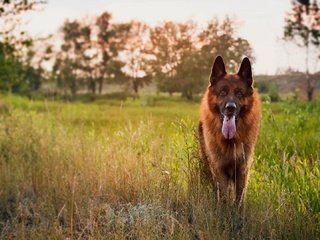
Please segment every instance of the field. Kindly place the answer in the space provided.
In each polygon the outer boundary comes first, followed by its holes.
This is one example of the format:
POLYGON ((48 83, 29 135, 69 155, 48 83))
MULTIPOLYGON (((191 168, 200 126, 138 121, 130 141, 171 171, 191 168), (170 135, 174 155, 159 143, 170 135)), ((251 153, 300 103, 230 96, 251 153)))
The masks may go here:
POLYGON ((296 102, 263 103, 263 121, 255 155, 255 159, 249 184, 245 219, 241 219, 233 209, 228 210, 217 207, 213 191, 201 179, 196 132, 199 103, 183 101, 179 98, 154 96, 133 100, 121 101, 100 99, 92 103, 36 101, 10 96, 2 96, 0 108, 0 239, 215 239, 317 239, 320 235, 320 102, 296 102))

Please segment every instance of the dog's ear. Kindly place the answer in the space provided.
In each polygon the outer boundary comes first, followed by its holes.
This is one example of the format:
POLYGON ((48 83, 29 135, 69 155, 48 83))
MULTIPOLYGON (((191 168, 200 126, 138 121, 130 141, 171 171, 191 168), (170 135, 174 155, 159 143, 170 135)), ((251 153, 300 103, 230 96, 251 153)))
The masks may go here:
POLYGON ((238 74, 242 80, 246 82, 248 86, 250 86, 251 87, 253 82, 252 71, 251 64, 248 58, 246 56, 242 61, 240 66, 238 74))
POLYGON ((224 76, 226 75, 226 72, 224 62, 222 57, 221 56, 217 56, 213 64, 210 76, 210 84, 213 85, 215 83, 224 76))

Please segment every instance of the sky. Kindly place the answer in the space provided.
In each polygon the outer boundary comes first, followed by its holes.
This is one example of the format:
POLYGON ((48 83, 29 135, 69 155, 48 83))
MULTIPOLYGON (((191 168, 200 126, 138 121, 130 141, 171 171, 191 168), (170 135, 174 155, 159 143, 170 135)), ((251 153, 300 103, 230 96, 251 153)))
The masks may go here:
MULTIPOLYGON (((305 52, 289 43, 282 41, 285 14, 290 8, 291 0, 269 0, 267 1, 249 0, 140 0, 49 0, 42 11, 30 13, 28 17, 27 29, 35 36, 43 36, 51 33, 55 33, 66 19, 79 19, 87 17, 92 17, 106 11, 111 12, 114 21, 121 22, 133 19, 141 20, 148 23, 153 26, 162 21, 166 20, 183 21, 192 20, 196 21, 199 27, 205 27, 207 22, 214 17, 222 19, 227 15, 236 19, 238 24, 237 35, 248 40, 254 50, 256 61, 253 66, 255 74, 273 74, 280 70, 291 68, 304 71, 305 67, 305 52)), ((320 64, 313 60, 309 67, 312 72, 316 71, 320 64)))

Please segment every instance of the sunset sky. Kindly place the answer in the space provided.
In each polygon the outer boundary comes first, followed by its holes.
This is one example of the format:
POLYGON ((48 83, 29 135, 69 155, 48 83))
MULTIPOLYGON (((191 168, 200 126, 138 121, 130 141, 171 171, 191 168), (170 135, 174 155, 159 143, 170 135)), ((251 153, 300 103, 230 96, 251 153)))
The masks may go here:
MULTIPOLYGON (((285 12, 290 9, 290 0, 270 0, 266 1, 248 0, 137 0, 48 0, 48 4, 44 5, 44 11, 31 13, 28 18, 28 30, 34 35, 38 36, 56 32, 66 18, 71 19, 89 17, 108 11, 112 13, 114 21, 127 21, 133 19, 138 19, 146 22, 153 26, 159 22, 166 20, 185 21, 191 19, 197 22, 200 28, 205 26, 208 21, 215 16, 221 19, 226 15, 236 18, 239 26, 237 34, 241 37, 246 38, 250 43, 255 51, 256 61, 254 68, 256 74, 273 74, 279 69, 284 69, 289 67, 302 70, 305 68, 304 62, 305 56, 304 51, 282 41, 284 18, 285 12)), ((314 60, 310 65, 311 71, 316 71, 319 66, 314 60)))

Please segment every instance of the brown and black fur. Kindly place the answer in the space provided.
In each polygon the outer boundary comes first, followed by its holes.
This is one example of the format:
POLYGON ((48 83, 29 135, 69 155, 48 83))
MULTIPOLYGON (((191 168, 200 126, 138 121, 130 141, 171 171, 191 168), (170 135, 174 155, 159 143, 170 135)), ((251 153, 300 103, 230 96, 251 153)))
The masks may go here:
POLYGON ((229 201, 234 198, 230 194, 230 187, 235 195, 236 205, 241 206, 245 196, 246 188, 252 163, 252 158, 259 130, 261 117, 259 96, 255 89, 253 89, 253 81, 250 61, 246 57, 242 62, 238 74, 230 74, 226 73, 223 60, 219 55, 216 59, 213 65, 210 77, 210 83, 203 97, 200 111, 199 134, 199 141, 204 162, 204 166, 208 168, 207 171, 216 185, 218 193, 218 197, 224 201, 229 201), (237 106, 231 114, 236 114, 236 135, 231 139, 226 139, 221 132, 222 126, 222 114, 226 112, 225 105, 231 101, 237 106))

